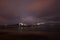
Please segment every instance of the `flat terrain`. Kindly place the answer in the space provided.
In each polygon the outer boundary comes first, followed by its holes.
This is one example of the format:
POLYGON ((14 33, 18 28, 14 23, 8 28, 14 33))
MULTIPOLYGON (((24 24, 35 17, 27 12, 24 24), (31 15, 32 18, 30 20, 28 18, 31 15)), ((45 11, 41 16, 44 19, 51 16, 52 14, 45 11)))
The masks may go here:
POLYGON ((58 26, 59 27, 55 26, 57 27, 53 28, 50 27, 49 32, 48 30, 46 31, 47 30, 43 31, 45 30, 40 30, 28 29, 29 28, 25 29, 18 29, 14 27, 12 28, 5 28, 7 29, 3 28, 1 29, 0 27, 0 40, 7 40, 5 39, 9 40, 13 40, 11 39, 16 40, 56 40, 60 39, 60 31, 59 33, 60 27, 58 26))
POLYGON ((48 32, 38 31, 25 30, 21 30, 13 29, 15 30, 11 29, 0 29, 0 39, 5 40, 6 39, 10 40, 8 39, 19 40, 36 40, 34 39, 38 40, 40 39, 43 40, 48 39, 47 34, 48 36, 48 32))

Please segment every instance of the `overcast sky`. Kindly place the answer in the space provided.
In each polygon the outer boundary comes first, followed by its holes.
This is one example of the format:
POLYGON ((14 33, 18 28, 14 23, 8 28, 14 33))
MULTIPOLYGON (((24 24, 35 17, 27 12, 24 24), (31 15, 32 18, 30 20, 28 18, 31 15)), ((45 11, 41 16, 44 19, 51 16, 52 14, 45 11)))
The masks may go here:
POLYGON ((0 24, 15 24, 20 22, 35 23, 36 22, 46 21, 48 19, 58 15, 59 13, 60 8, 59 8, 59 4, 57 3, 57 0, 23 0, 22 2, 21 0, 0 0, 0 24), (45 19, 42 19, 43 16, 45 19), (46 19, 45 17, 47 17, 46 19), (53 16, 53 15, 55 15, 53 16), (58 4, 58 5, 57 4, 58 4), (57 6, 56 5, 57 5, 57 6), (56 14, 57 14, 57 15, 56 14))

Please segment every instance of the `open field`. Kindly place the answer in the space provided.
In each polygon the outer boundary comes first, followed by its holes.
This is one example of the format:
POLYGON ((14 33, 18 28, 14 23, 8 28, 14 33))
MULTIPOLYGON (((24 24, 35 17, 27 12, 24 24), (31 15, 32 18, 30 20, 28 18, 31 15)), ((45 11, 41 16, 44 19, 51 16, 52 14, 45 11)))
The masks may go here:
POLYGON ((48 32, 37 31, 33 31, 23 30, 12 30, 6 29, 4 30, 0 29, 0 39, 4 39, 3 40, 7 39, 10 40, 8 39, 19 40, 36 40, 34 39, 38 40, 40 39, 43 40, 48 39, 48 32))

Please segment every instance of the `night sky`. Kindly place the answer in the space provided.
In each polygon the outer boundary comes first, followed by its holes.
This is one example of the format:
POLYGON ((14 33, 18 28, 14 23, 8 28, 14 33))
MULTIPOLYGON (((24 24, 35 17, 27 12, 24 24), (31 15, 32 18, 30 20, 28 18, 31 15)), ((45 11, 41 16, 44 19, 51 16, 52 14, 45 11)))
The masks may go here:
POLYGON ((23 1, 19 0, 0 0, 0 24, 16 24, 20 22, 29 23, 29 24, 38 22, 42 22, 51 21, 49 20, 54 21, 59 21, 60 19, 60 10, 59 12, 60 8, 60 4, 58 0, 21 0, 23 1), (54 18, 54 19, 53 20, 53 18, 54 18))

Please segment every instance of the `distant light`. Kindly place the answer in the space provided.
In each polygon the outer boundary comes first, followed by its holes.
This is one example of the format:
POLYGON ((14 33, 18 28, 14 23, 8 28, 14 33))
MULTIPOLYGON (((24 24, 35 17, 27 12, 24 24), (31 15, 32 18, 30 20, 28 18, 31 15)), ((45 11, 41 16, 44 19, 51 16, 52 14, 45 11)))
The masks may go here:
POLYGON ((37 23, 37 25, 40 25, 42 23, 37 23))
POLYGON ((27 26, 26 25, 28 24, 20 23, 18 24, 21 25, 27 26))
POLYGON ((37 25, 46 24, 43 22, 41 23, 37 23, 37 25))
POLYGON ((23 24, 25 26, 28 24, 23 24))
POLYGON ((23 23, 19 23, 19 25, 25 25, 23 23))

